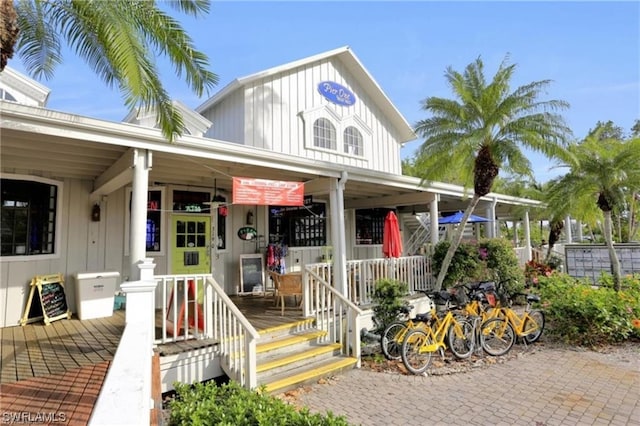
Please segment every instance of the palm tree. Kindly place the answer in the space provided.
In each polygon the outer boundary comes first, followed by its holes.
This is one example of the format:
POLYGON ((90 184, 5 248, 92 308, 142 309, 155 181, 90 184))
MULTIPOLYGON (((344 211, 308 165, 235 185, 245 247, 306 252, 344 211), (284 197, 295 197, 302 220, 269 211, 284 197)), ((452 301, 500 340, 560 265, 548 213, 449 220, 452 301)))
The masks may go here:
POLYGON ((501 64, 491 82, 487 83, 484 76, 484 66, 480 57, 468 65, 462 73, 447 67, 445 77, 457 99, 453 100, 435 97, 426 98, 422 103, 422 108, 433 116, 416 123, 416 133, 425 139, 419 150, 417 162, 423 181, 435 180, 454 169, 466 184, 473 184, 474 192, 446 255, 438 275, 436 288, 440 289, 454 254, 461 241, 465 225, 480 199, 491 191, 494 180, 501 169, 515 175, 531 175, 531 164, 522 151, 521 146, 551 156, 555 155, 565 143, 570 131, 557 111, 568 107, 567 102, 556 100, 542 101, 538 99, 550 84, 549 80, 538 81, 518 87, 510 92, 510 81, 516 68, 515 64, 508 65, 508 56, 501 64))
MULTIPOLYGON (((66 41, 109 87, 117 86, 123 95, 125 105, 130 108, 141 106, 146 109, 155 109, 158 116, 158 124, 165 137, 171 142, 184 131, 184 123, 181 115, 173 104, 160 79, 155 56, 166 56, 175 68, 178 77, 184 76, 187 84, 199 97, 217 83, 217 76, 207 69, 209 65, 206 55, 195 49, 193 42, 176 20, 158 8, 154 0, 92 0, 76 1, 0 0, 0 38, 2 55, 1 72, 15 49, 21 57, 28 72, 35 77, 51 78, 57 65, 62 62, 62 40, 66 41)), ((168 2, 174 8, 196 18, 209 12, 209 0, 181 0, 168 2)))
POLYGON ((621 209, 629 193, 640 191, 640 138, 623 141, 612 139, 601 140, 597 132, 588 136, 582 143, 569 146, 566 153, 560 160, 560 166, 569 168, 569 172, 557 180, 549 189, 548 202, 551 207, 561 208, 571 199, 573 203, 580 204, 589 203, 596 206, 601 210, 604 217, 604 235, 609 254, 614 280, 614 288, 619 291, 621 278, 620 263, 613 245, 612 224, 612 210, 621 209))

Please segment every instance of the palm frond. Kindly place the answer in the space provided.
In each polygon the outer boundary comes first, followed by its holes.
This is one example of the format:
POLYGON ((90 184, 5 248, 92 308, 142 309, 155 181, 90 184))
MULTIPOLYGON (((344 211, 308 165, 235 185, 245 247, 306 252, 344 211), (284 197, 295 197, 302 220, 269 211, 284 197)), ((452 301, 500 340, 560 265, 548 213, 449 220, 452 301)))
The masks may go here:
POLYGON ((16 3, 16 11, 20 30, 17 45, 17 50, 27 71, 34 77, 49 79, 53 77, 55 69, 62 61, 60 38, 55 27, 50 20, 50 6, 47 2, 22 0, 16 3))

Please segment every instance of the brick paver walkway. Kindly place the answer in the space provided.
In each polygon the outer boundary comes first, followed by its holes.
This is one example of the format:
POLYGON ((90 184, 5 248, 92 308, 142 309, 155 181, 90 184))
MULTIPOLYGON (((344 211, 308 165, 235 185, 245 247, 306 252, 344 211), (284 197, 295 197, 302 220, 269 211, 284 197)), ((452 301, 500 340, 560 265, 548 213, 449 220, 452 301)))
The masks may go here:
POLYGON ((337 415, 345 415, 351 424, 372 425, 619 425, 640 425, 640 346, 631 352, 621 355, 547 348, 525 354, 502 364, 497 364, 476 371, 445 376, 410 376, 361 370, 352 370, 324 384, 315 384, 299 396, 299 402, 314 411, 331 411, 337 415))

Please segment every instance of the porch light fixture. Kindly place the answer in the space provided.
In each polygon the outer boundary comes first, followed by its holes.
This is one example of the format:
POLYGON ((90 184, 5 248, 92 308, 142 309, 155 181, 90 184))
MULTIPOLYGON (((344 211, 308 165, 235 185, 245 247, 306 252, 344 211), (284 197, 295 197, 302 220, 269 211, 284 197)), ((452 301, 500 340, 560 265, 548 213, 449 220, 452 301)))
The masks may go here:
POLYGON ((91 213, 91 220, 94 222, 99 222, 101 217, 101 210, 100 205, 96 203, 92 208, 91 213))
POLYGON ((246 225, 253 225, 254 218, 253 211, 251 210, 247 212, 246 219, 246 225))

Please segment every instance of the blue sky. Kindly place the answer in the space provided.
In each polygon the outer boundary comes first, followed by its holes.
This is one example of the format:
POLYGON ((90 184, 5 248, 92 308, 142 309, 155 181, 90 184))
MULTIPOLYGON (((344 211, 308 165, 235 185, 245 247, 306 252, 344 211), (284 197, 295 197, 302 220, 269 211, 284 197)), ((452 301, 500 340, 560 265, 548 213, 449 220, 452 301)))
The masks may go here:
MULTIPOLYGON (((486 75, 490 78, 506 55, 510 54, 510 62, 518 65, 513 82, 515 86, 539 80, 553 79, 547 99, 563 99, 572 105, 564 115, 576 138, 581 139, 597 122, 611 120, 627 132, 640 114, 640 2, 430 2, 331 1, 319 2, 293 1, 272 2, 214 1, 209 16, 196 21, 174 13, 183 23, 199 49, 209 56, 211 68, 221 79, 213 94, 234 79, 282 64, 343 46, 349 46, 410 124, 427 116, 418 105, 427 96, 452 97, 443 75, 448 65, 459 71, 480 55, 484 60, 486 75)), ((108 88, 70 51, 53 79, 42 83, 52 89, 49 108, 118 121, 128 114, 118 92, 108 88)), ((170 67, 165 67, 162 78, 172 96, 194 108, 207 98, 197 99, 173 75, 170 67)), ((537 180, 544 181, 560 172, 550 169, 550 162, 539 155, 531 155, 537 180)), ((421 141, 407 143, 402 152, 403 158, 411 156, 421 141)), ((9 64, 19 70, 23 69, 17 57, 9 64)))

